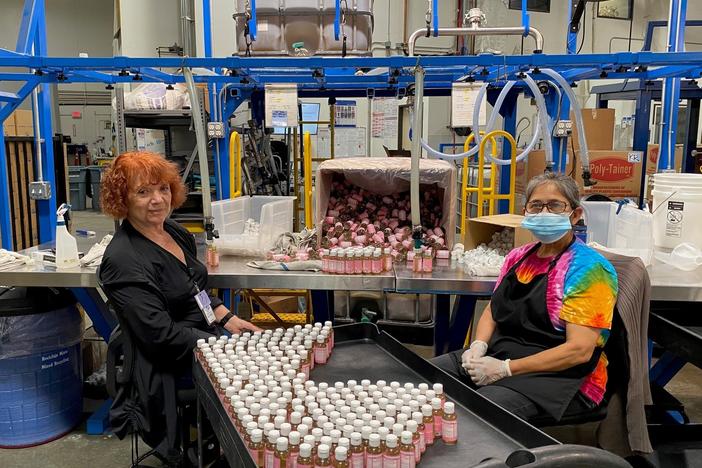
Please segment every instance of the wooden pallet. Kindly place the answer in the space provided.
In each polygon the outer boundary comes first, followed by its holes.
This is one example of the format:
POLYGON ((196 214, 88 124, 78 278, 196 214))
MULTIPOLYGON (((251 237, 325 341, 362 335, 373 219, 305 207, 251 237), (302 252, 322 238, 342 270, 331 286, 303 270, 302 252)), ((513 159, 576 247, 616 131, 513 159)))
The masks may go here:
POLYGON ((29 183, 35 180, 34 157, 34 143, 32 138, 20 137, 6 137, 5 147, 10 185, 9 189, 10 205, 10 215, 12 223, 12 248, 16 251, 28 248, 39 244, 38 220, 36 202, 29 197, 29 183))

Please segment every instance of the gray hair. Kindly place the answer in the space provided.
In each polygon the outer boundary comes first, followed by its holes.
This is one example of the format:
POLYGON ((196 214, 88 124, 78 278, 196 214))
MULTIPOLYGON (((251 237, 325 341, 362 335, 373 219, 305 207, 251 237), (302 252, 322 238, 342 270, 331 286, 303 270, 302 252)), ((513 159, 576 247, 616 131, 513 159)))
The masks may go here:
POLYGON ((574 179, 566 175, 552 172, 547 172, 531 179, 528 183, 526 190, 526 201, 528 202, 531 198, 535 189, 544 184, 553 184, 566 199, 571 207, 574 209, 580 207, 579 192, 578 186, 574 179))

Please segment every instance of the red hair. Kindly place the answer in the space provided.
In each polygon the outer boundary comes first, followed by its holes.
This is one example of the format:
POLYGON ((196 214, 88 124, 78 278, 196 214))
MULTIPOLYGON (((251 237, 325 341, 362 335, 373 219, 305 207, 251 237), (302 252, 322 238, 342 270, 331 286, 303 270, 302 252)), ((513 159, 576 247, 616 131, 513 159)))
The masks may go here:
POLYGON ((152 184, 169 183, 171 194, 171 210, 180 207, 186 199, 186 189, 180 178, 178 166, 174 163, 167 161, 163 156, 156 153, 143 151, 123 153, 116 158, 102 176, 100 198, 102 211, 116 219, 126 218, 128 213, 127 202, 128 189, 134 185, 137 179, 146 180, 152 184))

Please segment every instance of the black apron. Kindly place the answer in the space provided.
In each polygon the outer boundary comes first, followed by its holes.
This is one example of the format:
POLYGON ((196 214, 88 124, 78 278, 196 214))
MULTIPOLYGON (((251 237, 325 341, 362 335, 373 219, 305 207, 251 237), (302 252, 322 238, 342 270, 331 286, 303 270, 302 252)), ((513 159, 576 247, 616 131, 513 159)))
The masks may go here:
MULTIPOLYGON (((566 334, 555 330, 550 319, 547 308, 547 295, 548 275, 563 254, 576 241, 574 237, 570 244, 550 262, 547 272, 536 276, 527 284, 520 283, 515 270, 542 245, 538 242, 507 273, 493 294, 491 302, 492 316, 497 325, 490 342, 488 355, 502 360, 523 358, 560 345, 566 342, 566 334)), ((595 368, 603 350, 597 346, 589 362, 556 372, 532 373, 504 378, 494 383, 511 389, 524 395, 556 420, 560 420, 563 414, 577 393, 583 381, 595 368)))

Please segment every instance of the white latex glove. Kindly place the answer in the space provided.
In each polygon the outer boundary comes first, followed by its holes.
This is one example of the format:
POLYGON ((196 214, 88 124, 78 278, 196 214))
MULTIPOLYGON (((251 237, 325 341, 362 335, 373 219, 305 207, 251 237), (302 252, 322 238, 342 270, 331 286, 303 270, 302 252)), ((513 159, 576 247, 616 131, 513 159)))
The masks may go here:
POLYGON ((467 367, 471 360, 483 357, 486 353, 488 349, 488 344, 485 342, 480 340, 476 340, 471 343, 469 348, 462 354, 462 365, 467 371, 467 367))
POLYGON ((509 366, 510 359, 505 360, 501 360, 491 357, 485 356, 476 359, 472 359, 466 367, 466 369, 472 380, 476 385, 481 386, 491 384, 501 379, 512 375, 509 366))

